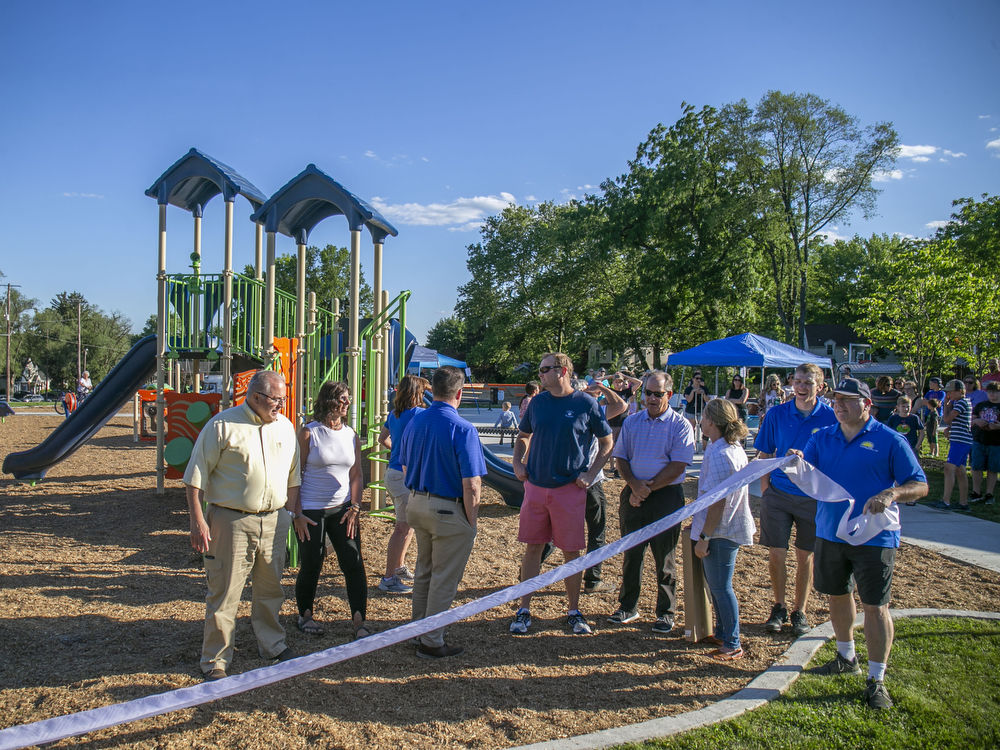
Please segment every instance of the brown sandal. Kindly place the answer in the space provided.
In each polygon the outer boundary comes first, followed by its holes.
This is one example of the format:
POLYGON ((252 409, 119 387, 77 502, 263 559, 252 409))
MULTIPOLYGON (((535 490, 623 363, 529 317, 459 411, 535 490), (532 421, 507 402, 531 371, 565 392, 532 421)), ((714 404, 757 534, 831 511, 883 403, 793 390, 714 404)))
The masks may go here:
POLYGON ((732 651, 724 651, 721 649, 717 649, 709 655, 714 659, 720 661, 740 660, 744 655, 744 651, 742 648, 738 648, 732 651))
POLYGON ((698 643, 701 644, 707 644, 719 647, 723 647, 723 641, 713 635, 708 635, 701 639, 698 643))

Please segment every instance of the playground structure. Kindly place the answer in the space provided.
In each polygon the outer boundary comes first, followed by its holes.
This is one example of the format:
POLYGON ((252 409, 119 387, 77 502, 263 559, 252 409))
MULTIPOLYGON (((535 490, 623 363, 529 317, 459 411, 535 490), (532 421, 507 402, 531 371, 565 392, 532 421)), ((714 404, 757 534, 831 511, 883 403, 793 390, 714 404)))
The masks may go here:
MULTIPOLYGON (((403 376, 417 341, 406 331, 406 306, 411 292, 403 291, 391 300, 383 285, 383 244, 398 232, 373 208, 311 163, 269 198, 233 169, 192 147, 144 193, 158 203, 157 333, 138 342, 80 406, 38 447, 6 456, 2 470, 21 480, 39 481, 52 466, 70 456, 132 400, 136 439, 156 436, 156 494, 165 493, 165 479, 181 477, 198 433, 211 414, 241 401, 252 372, 264 368, 282 373, 287 387, 286 416, 300 429, 323 382, 346 380, 354 397, 348 418, 370 463, 371 510, 384 507, 384 476, 389 453, 376 442, 389 413, 389 388, 403 376), (350 282, 347 315, 342 315, 338 299, 326 310, 306 287, 306 250, 310 232, 324 219, 344 215, 350 232, 350 282), (189 273, 167 274, 167 207, 172 205, 190 213, 193 219, 193 245, 189 273), (202 269, 202 219, 206 205, 221 193, 225 214, 222 273, 205 273, 202 269), (255 231, 253 278, 233 271, 233 224, 236 198, 242 195, 250 203, 255 231), (373 309, 371 318, 361 319, 359 305, 361 235, 366 227, 373 241, 373 309), (276 288, 276 246, 278 233, 294 239, 297 249, 295 294, 276 288), (202 363, 218 364, 222 372, 208 393, 203 393, 202 363), (190 363, 190 393, 181 393, 181 362, 190 363), (142 388, 155 375, 156 390, 142 388), (155 420, 155 430, 146 428, 146 419, 155 420), (340 329, 345 322, 346 346, 340 329)), ((499 491, 507 504, 519 507, 524 492, 509 466, 483 447, 491 470, 485 482, 499 491)))

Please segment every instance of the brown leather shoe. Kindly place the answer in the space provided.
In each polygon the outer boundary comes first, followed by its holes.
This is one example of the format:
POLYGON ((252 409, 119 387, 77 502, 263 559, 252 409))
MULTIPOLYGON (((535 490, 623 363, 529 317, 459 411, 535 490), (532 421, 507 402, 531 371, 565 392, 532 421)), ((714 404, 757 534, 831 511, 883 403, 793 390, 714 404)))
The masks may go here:
POLYGON ((282 652, 275 657, 271 657, 280 662, 284 662, 293 659, 298 658, 298 655, 291 650, 290 648, 286 647, 282 652))
POLYGON ((421 658, 430 659, 437 659, 450 657, 459 655, 464 653, 464 647, 450 646, 446 644, 439 647, 429 647, 421 643, 417 650, 417 656, 421 658))
POLYGON ((215 668, 208 672, 204 673, 204 680, 207 682, 212 681, 216 681, 227 677, 225 670, 220 668, 215 668))

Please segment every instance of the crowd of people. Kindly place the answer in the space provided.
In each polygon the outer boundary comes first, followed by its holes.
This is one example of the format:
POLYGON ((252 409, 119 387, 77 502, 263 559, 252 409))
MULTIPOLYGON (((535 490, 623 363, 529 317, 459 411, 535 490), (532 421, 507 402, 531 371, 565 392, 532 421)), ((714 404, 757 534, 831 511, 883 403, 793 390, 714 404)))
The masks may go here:
MULTIPOLYGON (((294 659, 278 617, 287 530, 294 527, 301 561, 295 585, 299 629, 308 636, 324 634, 314 612, 317 587, 328 547, 332 548, 345 579, 349 619, 358 639, 372 634, 367 622, 368 584, 362 549, 361 442, 346 421, 353 397, 345 383, 326 382, 313 405, 312 420, 297 433, 283 414, 286 385, 277 373, 262 371, 251 380, 244 403, 214 416, 201 432, 185 474, 193 547, 204 554, 208 591, 201 668, 207 680, 223 679, 232 660, 237 605, 248 575, 253 581, 252 621, 262 659, 294 659)), ((565 353, 546 354, 516 411, 506 401, 497 425, 517 432, 512 455, 513 473, 525 485, 516 538, 522 544, 520 580, 537 577, 544 559, 557 547, 567 562, 603 546, 608 508, 605 465, 625 482, 616 507, 623 537, 662 519, 685 506, 684 482, 698 450, 703 449, 697 490, 702 497, 747 465, 749 387, 738 374, 720 397, 711 396, 697 370, 683 391, 684 407, 676 411, 669 404, 675 388, 670 373, 597 372, 579 379, 565 353)), ((942 382, 934 377, 923 397, 912 382, 879 378, 874 389, 850 376, 830 387, 817 365, 801 364, 785 381, 770 375, 756 400, 760 423, 753 444, 757 460, 798 454, 855 497, 851 516, 882 513, 895 502, 913 504, 929 491, 918 457, 925 441, 935 454, 940 424, 949 432, 945 495, 936 506, 949 508, 953 486, 959 486, 959 511, 980 495, 991 503, 1000 466, 1000 368, 994 360, 986 377, 942 382), (964 467, 971 454, 974 483, 971 495, 964 467)), ((415 621, 451 608, 476 539, 485 460, 477 429, 459 415, 465 373, 447 365, 436 370, 431 381, 408 374, 397 386, 392 411, 377 441, 390 451, 385 483, 397 515, 377 588, 386 594, 411 596, 415 621), (416 540, 416 569, 406 567, 406 551, 416 540)), ((819 674, 862 673, 853 638, 856 592, 864 610, 869 674, 863 699, 874 709, 893 706, 884 679, 893 636, 888 606, 899 531, 885 531, 856 546, 836 536, 847 502, 818 502, 779 469, 761 479, 760 544, 768 549, 772 607, 763 629, 800 635, 812 629, 805 613, 813 590, 827 596, 837 642, 836 659, 812 671, 819 674), (795 571, 790 591, 786 561, 794 527, 795 571)), ((710 591, 715 620, 707 657, 725 662, 741 658, 739 602, 732 584, 740 547, 753 544, 757 530, 745 486, 692 516, 689 535, 710 591)), ((655 566, 656 596, 648 627, 658 635, 674 632, 677 609, 676 550, 682 531, 680 523, 625 551, 620 582, 605 581, 599 564, 565 579, 567 628, 573 635, 590 635, 593 626, 580 607, 581 594, 617 591, 617 605, 606 621, 620 627, 639 621, 643 564, 648 546, 655 566)), ((418 638, 416 656, 436 660, 464 652, 439 629, 418 638)), ((523 596, 507 630, 516 637, 532 633, 531 594, 523 596)))

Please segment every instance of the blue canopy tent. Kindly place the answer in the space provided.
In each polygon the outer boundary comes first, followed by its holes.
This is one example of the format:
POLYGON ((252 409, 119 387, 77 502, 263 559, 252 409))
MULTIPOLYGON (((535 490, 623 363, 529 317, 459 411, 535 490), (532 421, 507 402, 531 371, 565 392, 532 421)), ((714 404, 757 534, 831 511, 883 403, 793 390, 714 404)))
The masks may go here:
POLYGON ((750 333, 745 333, 706 343, 669 356, 668 365, 716 367, 716 390, 718 394, 718 368, 723 366, 762 368, 762 382, 764 368, 793 368, 805 363, 815 363, 823 369, 834 373, 832 362, 828 357, 818 356, 792 346, 750 333))
POLYGON ((407 370, 412 369, 419 373, 422 369, 435 369, 442 366, 449 365, 456 367, 464 371, 467 367, 466 362, 455 359, 442 354, 432 349, 418 345, 414 347, 412 355, 408 363, 407 370))

